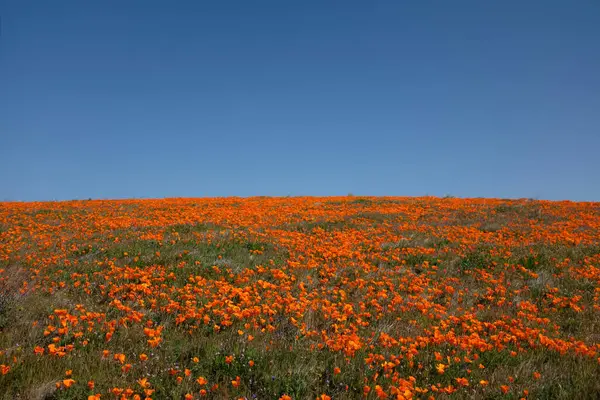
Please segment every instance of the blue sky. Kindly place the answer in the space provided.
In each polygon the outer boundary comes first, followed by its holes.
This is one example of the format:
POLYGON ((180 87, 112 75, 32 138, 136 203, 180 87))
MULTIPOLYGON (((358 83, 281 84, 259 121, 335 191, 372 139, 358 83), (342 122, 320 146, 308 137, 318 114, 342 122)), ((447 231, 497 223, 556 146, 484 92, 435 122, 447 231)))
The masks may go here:
POLYGON ((596 1, 383 1, 379 2, 267 1, 38 1, 4 0, 0 5, 0 200, 38 200, 95 198, 314 195, 452 195, 464 197, 533 197, 549 199, 600 200, 600 3, 596 1))

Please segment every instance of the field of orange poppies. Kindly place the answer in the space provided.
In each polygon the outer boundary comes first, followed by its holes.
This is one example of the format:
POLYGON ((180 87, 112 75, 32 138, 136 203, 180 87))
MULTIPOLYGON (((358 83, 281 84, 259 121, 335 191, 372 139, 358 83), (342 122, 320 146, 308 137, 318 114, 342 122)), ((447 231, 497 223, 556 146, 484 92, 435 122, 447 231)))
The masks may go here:
POLYGON ((425 399, 600 399, 600 203, 557 202, 526 200, 350 197, 320 198, 238 198, 0 203, 0 399, 425 399))

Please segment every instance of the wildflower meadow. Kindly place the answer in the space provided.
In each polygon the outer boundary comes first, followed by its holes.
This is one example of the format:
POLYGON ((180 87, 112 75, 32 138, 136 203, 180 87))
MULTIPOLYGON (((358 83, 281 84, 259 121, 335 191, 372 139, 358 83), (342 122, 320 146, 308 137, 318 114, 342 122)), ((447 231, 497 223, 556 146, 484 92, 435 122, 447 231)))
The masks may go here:
POLYGON ((600 203, 522 200, 345 196, 341 197, 231 198, 0 203, 0 399, 451 399, 600 399, 600 203))

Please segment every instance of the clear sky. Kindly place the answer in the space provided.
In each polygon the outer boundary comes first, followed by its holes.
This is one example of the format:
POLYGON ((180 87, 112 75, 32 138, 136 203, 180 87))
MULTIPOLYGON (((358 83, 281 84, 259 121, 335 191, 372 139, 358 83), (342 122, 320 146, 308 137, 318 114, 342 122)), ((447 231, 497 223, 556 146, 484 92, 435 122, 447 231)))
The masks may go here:
POLYGON ((600 201, 600 4, 599 0, 555 1, 211 1, 50 1, 4 0, 0 2, 0 200, 38 200, 92 198, 314 195, 451 195, 465 197, 525 197, 600 201))

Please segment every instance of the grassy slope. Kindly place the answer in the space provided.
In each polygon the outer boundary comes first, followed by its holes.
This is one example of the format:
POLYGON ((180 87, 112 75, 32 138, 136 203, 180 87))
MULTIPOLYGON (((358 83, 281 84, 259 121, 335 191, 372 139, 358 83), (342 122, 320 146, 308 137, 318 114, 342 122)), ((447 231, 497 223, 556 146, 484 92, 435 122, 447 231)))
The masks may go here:
POLYGON ((315 198, 193 199, 0 204, 0 365, 0 399, 76 399, 99 393, 104 398, 147 396, 156 399, 184 398, 278 398, 285 394, 298 399, 328 395, 335 399, 411 396, 419 398, 600 398, 600 354, 600 204, 591 203, 415 198, 315 198))

